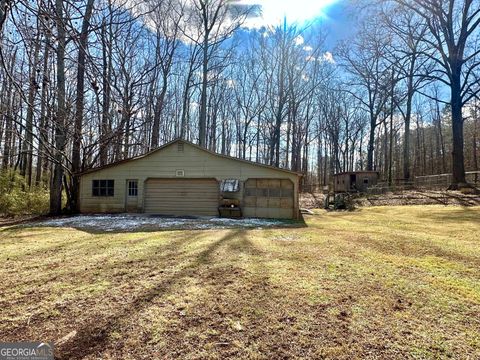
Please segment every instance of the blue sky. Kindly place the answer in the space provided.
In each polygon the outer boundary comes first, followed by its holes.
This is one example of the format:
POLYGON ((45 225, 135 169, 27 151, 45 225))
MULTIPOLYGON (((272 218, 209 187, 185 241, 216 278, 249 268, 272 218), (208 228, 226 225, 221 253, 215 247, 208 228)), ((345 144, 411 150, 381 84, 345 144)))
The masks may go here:
POLYGON ((252 17, 247 21, 246 26, 252 28, 259 28, 262 26, 276 26, 281 24, 285 15, 289 24, 295 23, 301 25, 312 23, 320 23, 327 34, 327 47, 330 51, 339 40, 343 39, 353 34, 355 28, 352 24, 353 20, 349 16, 346 9, 348 0, 238 0, 238 3, 251 6, 254 5, 259 6, 262 10, 261 16, 256 17, 252 17))
POLYGON ((355 33, 355 28, 354 21, 348 14, 347 8, 347 3, 344 1, 340 1, 330 6, 325 10, 326 16, 322 18, 316 20, 323 24, 325 28, 328 33, 327 42, 327 46, 330 50, 340 40, 347 38, 355 33))

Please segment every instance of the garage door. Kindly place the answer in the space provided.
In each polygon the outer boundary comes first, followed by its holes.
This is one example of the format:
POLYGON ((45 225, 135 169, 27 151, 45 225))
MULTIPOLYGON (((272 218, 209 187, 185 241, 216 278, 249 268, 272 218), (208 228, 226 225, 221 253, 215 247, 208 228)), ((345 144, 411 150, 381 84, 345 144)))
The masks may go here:
POLYGON ((253 217, 272 218, 294 218, 294 185, 292 181, 288 179, 249 179, 245 182, 244 197, 244 212, 245 216, 253 217))
POLYGON ((150 179, 145 182, 144 208, 146 213, 181 216, 214 216, 218 215, 218 185, 216 179, 150 179))

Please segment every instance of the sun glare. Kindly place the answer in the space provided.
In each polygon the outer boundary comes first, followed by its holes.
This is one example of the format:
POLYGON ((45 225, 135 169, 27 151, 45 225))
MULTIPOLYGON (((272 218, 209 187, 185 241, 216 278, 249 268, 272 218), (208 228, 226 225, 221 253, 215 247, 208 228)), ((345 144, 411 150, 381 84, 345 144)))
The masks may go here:
POLYGON ((261 10, 261 15, 257 17, 252 17, 248 23, 253 27, 259 27, 267 25, 277 25, 283 22, 284 18, 290 23, 302 23, 321 17, 325 17, 325 10, 339 0, 241 0, 240 3, 251 5, 258 5, 261 10))

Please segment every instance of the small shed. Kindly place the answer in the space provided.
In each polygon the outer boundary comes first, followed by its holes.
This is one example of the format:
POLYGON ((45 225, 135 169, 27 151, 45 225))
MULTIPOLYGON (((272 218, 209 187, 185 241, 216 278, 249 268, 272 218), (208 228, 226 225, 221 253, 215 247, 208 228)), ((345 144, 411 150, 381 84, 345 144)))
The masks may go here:
POLYGON ((379 173, 376 171, 355 171, 353 172, 346 172, 338 173, 334 175, 334 193, 351 192, 366 192, 368 187, 378 184, 379 173))

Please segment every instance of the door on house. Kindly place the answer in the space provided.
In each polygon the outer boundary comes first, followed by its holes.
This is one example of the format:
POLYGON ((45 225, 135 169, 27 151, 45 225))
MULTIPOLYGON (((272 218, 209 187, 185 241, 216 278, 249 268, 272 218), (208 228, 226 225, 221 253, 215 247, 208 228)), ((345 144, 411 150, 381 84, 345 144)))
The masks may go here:
POLYGON ((145 194, 144 213, 178 216, 217 216, 219 203, 219 187, 216 179, 206 178, 185 178, 181 179, 177 178, 151 178, 146 181, 144 190, 145 194))
POLYGON ((128 212, 137 212, 138 210, 138 180, 136 179, 129 179, 126 183, 126 196, 125 211, 128 212))
POLYGON ((350 174, 350 190, 353 190, 357 189, 356 182, 356 174, 350 174))
POLYGON ((270 178, 271 179, 255 178, 250 178, 245 182, 244 191, 244 202, 243 212, 245 216, 250 217, 273 218, 294 218, 295 200, 294 185, 292 181, 288 179, 270 178))

